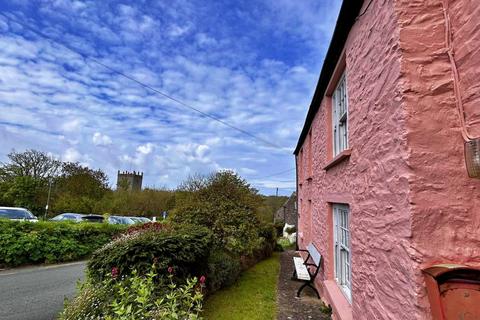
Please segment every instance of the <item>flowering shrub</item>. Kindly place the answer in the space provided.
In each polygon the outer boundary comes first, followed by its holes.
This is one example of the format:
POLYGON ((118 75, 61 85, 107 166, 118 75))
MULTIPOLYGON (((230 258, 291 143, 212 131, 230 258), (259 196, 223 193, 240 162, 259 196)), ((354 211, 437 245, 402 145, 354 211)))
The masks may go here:
POLYGON ((139 319, 164 320, 184 319, 195 320, 202 319, 199 315, 202 310, 203 295, 202 291, 205 285, 206 277, 201 277, 199 281, 195 278, 187 279, 185 283, 179 285, 174 280, 173 267, 167 277, 160 277, 154 263, 146 274, 141 275, 135 270, 128 276, 119 277, 117 268, 112 268, 110 275, 105 277, 101 283, 96 285, 90 282, 83 285, 78 296, 70 302, 66 302, 66 307, 60 316, 61 320, 86 319, 125 320, 139 319))
POLYGON ((129 234, 145 232, 160 232, 168 230, 170 230, 170 226, 167 224, 156 222, 148 222, 148 223, 132 225, 128 227, 128 229, 122 234, 129 234))

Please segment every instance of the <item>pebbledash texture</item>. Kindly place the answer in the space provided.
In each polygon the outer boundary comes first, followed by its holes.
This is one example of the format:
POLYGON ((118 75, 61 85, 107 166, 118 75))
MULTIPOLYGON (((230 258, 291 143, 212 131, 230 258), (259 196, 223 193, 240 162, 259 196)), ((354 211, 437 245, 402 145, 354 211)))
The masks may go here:
MULTIPOLYGON (((344 0, 336 27, 295 153, 297 165, 298 223, 298 246, 303 249, 312 241, 322 254, 324 263, 316 283, 323 299, 332 306, 334 319, 372 320, 377 319, 447 319, 456 312, 449 303, 447 294, 442 296, 427 290, 425 269, 438 264, 453 264, 473 269, 480 267, 480 180, 469 178, 465 167, 461 121, 462 116, 471 135, 480 136, 480 5, 475 0, 396 0, 348 1, 344 0), (458 98, 464 107, 464 115, 459 114, 458 98), (449 59, 448 50, 450 44, 453 61, 449 59), (455 68, 458 72, 458 79, 454 79, 455 68)), ((480 306, 478 294, 476 304, 480 306)))

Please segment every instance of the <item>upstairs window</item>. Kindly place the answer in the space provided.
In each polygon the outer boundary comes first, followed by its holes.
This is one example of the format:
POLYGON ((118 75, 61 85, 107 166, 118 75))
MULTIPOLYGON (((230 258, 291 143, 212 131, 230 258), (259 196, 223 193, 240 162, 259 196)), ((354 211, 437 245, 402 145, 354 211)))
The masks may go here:
POLYGON ((332 96, 332 105, 333 127, 333 145, 334 157, 340 153, 346 149, 348 149, 348 110, 347 87, 345 73, 341 77, 334 92, 332 96))

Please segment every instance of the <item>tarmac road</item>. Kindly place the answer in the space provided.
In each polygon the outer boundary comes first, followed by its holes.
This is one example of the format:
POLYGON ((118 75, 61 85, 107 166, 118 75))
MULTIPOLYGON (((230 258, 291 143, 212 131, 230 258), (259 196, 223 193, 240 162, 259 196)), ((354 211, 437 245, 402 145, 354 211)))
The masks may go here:
POLYGON ((84 280, 85 261, 57 265, 29 267, 0 271, 0 319, 5 320, 48 320, 55 319, 59 312, 62 310, 65 296, 70 298, 76 293, 76 284, 79 279, 84 280))

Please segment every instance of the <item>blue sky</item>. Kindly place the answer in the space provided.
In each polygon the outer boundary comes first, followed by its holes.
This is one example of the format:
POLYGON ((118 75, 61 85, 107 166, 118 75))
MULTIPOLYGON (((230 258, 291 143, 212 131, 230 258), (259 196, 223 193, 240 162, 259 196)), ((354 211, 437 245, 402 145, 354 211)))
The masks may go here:
POLYGON ((64 161, 76 161, 107 172, 113 186, 117 170, 144 171, 144 185, 173 188, 189 175, 224 169, 235 170, 265 194, 273 194, 278 186, 281 194, 289 194, 295 189, 294 170, 278 175, 270 175, 295 168, 292 152, 303 124, 340 6, 340 0, 312 0, 204 1, 188 0, 166 1, 133 1, 11 0, 0 3, 0 161, 5 161, 8 151, 32 148, 47 152, 64 161), (183 107, 97 64, 90 57, 97 60, 167 94, 281 147, 273 148, 183 107), (56 42, 45 38, 19 24, 15 20, 32 27, 56 42))

